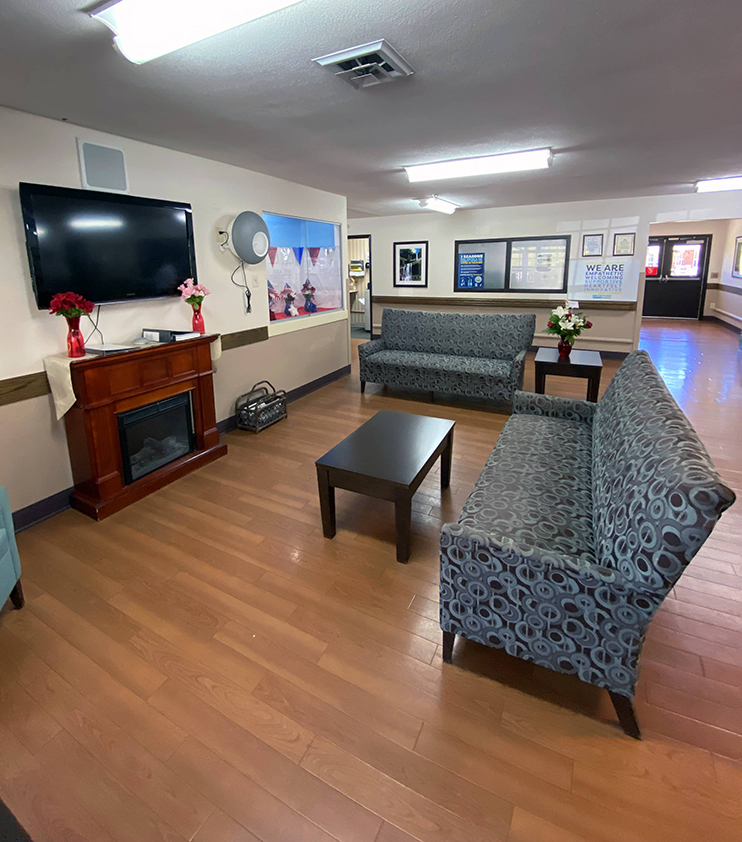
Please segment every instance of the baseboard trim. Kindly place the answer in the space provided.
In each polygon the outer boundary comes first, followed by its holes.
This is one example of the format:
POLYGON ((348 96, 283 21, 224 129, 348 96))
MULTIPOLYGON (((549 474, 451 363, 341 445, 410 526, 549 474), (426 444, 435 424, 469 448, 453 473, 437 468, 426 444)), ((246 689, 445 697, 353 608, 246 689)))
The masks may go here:
POLYGON ((328 385, 351 374, 351 366, 349 364, 288 392, 287 397, 288 401, 292 402, 328 385))
POLYGON ((16 511, 12 514, 15 531, 20 532, 70 508, 70 496, 75 487, 71 487, 16 511))
POLYGON ((738 335, 742 332, 742 328, 728 322, 714 315, 705 315, 705 313, 702 317, 702 321, 711 321, 724 327, 728 329, 738 335))
MULTIPOLYGON (((288 402, 292 402, 317 390, 350 374, 351 370, 351 366, 347 365, 288 392, 287 397, 288 402)), ((216 423, 220 436, 237 429, 236 420, 233 415, 216 423)))
MULTIPOLYGON (((16 532, 22 531, 70 508, 70 496, 75 487, 71 487, 41 500, 13 513, 14 528, 16 532)), ((292 402, 350 374, 351 366, 347 365, 341 368, 322 376, 287 393, 288 402, 292 402)), ((217 426, 220 436, 237 429, 234 415, 217 422, 217 426)))

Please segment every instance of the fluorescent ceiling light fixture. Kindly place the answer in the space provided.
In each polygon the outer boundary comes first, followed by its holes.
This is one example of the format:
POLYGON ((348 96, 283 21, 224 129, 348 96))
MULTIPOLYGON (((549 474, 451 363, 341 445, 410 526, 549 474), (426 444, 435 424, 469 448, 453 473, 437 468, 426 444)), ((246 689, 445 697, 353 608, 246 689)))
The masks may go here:
POLYGON ((134 63, 141 64, 212 36, 297 3, 302 0, 221 0, 214 2, 207 0, 113 0, 91 12, 90 16, 102 22, 113 31, 115 45, 124 57, 134 63))
POLYGON ((696 183, 696 191, 700 193, 735 190, 742 190, 742 176, 730 177, 701 180, 696 183))
POLYGON ((419 200, 420 207, 427 210, 436 211, 448 214, 452 214, 457 210, 459 206, 446 200, 442 199, 437 196, 432 196, 434 197, 419 200))
POLYGON ((502 173, 547 168, 551 165, 552 154, 550 149, 538 149, 529 151, 455 160, 405 167, 409 182, 414 182, 502 173))

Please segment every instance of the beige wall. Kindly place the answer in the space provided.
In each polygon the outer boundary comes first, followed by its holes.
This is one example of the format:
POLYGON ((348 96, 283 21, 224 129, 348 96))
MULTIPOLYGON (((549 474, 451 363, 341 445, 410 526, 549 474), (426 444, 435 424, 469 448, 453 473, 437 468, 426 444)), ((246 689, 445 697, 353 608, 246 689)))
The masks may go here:
POLYGON ((714 294, 707 301, 707 312, 738 329, 742 329, 742 279, 732 276, 733 261, 737 238, 742 236, 742 219, 736 219, 729 222, 719 283, 736 291, 720 290, 710 291, 714 294))
MULTIPOLYGON (((352 234, 372 234, 372 260, 374 268, 374 296, 438 297, 447 299, 442 309, 457 310, 457 300, 465 300, 469 293, 453 293, 454 245, 455 240, 495 237, 548 236, 570 233, 572 238, 570 279, 574 276, 576 262, 580 259, 582 234, 605 232, 605 259, 610 256, 613 232, 636 230, 635 276, 637 306, 635 311, 591 309, 589 299, 579 298, 581 306, 594 323, 594 329, 579 339, 580 347, 611 351, 628 351, 638 346, 644 285, 643 268, 650 225, 673 222, 673 227, 687 223, 699 231, 707 220, 728 220, 739 216, 740 197, 739 193, 693 194, 676 196, 646 197, 546 205, 459 211, 450 216, 428 212, 390 217, 351 219, 348 227, 352 234), (429 284, 427 289, 394 288, 392 278, 394 241, 429 240, 429 284)), ((527 309, 537 314, 537 334, 544 328, 550 307, 533 305, 527 309)), ((487 293, 486 297, 501 311, 508 312, 507 293, 487 293)), ((381 308, 374 305, 374 331, 379 332, 381 308)), ((537 336, 537 344, 548 344, 555 341, 543 334, 537 336)), ((545 299, 541 294, 519 294, 519 298, 545 299)), ((547 297, 557 302, 564 296, 556 294, 547 297)), ((421 305, 419 309, 436 309, 428 305, 421 305)))
MULTIPOLYGON (((203 308, 207 330, 224 334, 269 325, 264 264, 248 271, 254 312, 245 315, 241 291, 229 281, 237 258, 218 249, 216 231, 242 210, 266 211, 340 223, 343 227, 341 241, 345 244, 346 198, 225 164, 11 110, 0 108, 0 282, 4 316, 0 362, 0 380, 43 370, 43 357, 64 350, 65 322, 35 308, 18 199, 18 182, 24 181, 80 188, 76 137, 124 148, 131 194, 187 202, 192 204, 198 279, 212 291, 203 308)), ((218 419, 230 416, 235 398, 259 380, 269 378, 278 388, 293 389, 347 365, 350 359, 348 318, 334 313, 297 321, 266 341, 226 352, 218 364, 215 380, 218 419)), ((5 444, 0 451, 0 483, 8 487, 14 511, 70 486, 71 480, 63 422, 54 420, 49 396, 0 407, 0 426, 5 444)), ((189 328, 191 312, 179 299, 109 305, 101 308, 100 324, 107 342, 128 342, 140 335, 142 327, 189 328)), ((348 264, 345 247, 341 264, 348 264)))

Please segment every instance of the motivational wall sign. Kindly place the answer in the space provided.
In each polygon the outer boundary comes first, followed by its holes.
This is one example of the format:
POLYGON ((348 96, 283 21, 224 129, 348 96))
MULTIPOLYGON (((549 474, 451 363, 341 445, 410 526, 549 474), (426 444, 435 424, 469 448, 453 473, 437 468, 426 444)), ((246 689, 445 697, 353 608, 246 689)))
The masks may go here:
POLYGON ((598 260, 584 260, 578 261, 574 282, 570 287, 570 296, 580 299, 636 300, 638 284, 638 265, 635 259, 614 258, 610 259, 598 260))

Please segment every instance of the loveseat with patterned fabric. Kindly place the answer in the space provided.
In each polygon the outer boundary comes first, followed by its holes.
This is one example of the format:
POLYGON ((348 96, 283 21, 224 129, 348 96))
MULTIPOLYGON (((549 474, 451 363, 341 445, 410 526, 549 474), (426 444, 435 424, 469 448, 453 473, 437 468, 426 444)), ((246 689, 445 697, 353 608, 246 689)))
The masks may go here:
POLYGON ((366 381, 411 389, 480 398, 511 403, 517 389, 522 387, 525 355, 533 340, 535 328, 535 315, 479 314, 442 313, 385 309, 382 314, 382 337, 359 346, 361 392, 365 390, 366 381))
POLYGON ((631 736, 640 736, 632 704, 642 644, 651 618, 736 496, 722 481, 693 428, 668 391, 646 352, 638 351, 627 356, 598 404, 520 392, 516 395, 513 416, 508 420, 456 524, 444 525, 441 540, 440 624, 443 631, 444 660, 450 663, 456 634, 610 690, 621 725, 631 736))

